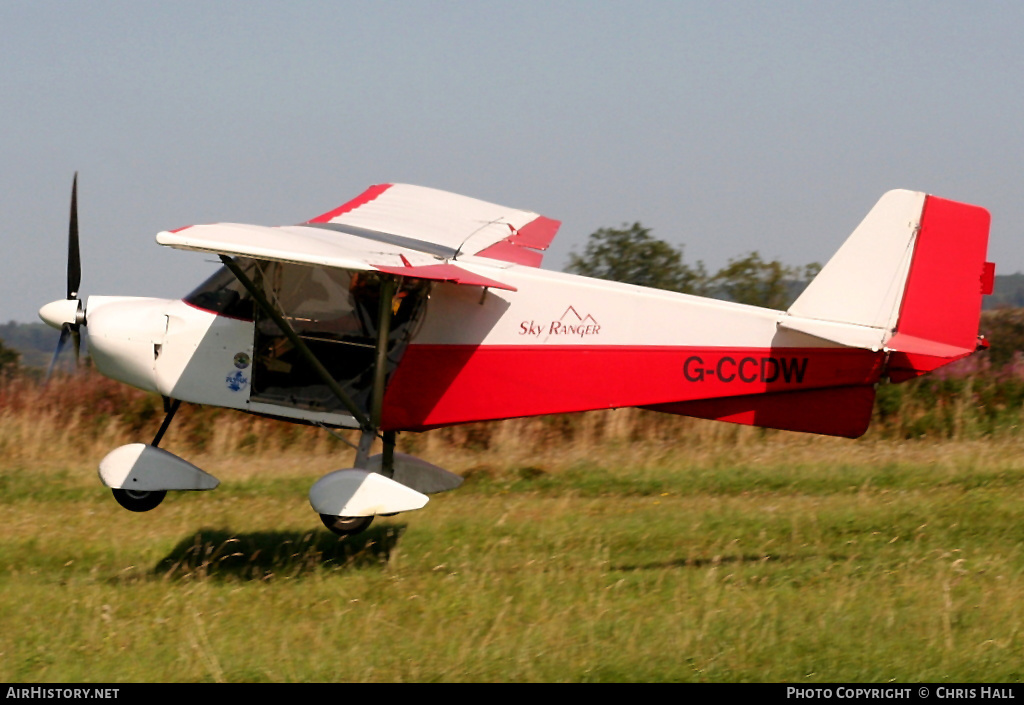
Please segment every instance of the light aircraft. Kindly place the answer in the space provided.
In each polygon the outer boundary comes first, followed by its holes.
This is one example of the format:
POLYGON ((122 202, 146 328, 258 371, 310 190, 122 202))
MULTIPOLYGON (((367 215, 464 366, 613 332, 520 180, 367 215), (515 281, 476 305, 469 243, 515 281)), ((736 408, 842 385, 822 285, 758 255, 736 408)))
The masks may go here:
POLYGON ((87 325, 92 361, 101 374, 163 396, 167 414, 152 442, 122 445, 100 461, 99 476, 121 505, 136 512, 155 508, 169 491, 214 489, 215 477, 158 446, 181 401, 217 406, 329 429, 359 429, 353 467, 330 472, 312 485, 309 501, 329 529, 343 536, 364 530, 375 517, 420 509, 430 494, 456 488, 462 478, 422 460, 395 451, 396 434, 477 421, 626 407, 774 428, 855 438, 866 432, 878 382, 903 382, 970 354, 985 344, 978 331, 982 296, 992 292, 995 265, 985 260, 990 217, 985 209, 911 191, 888 191, 788 310, 780 311, 543 270, 538 266, 560 223, 537 214, 420 186, 377 184, 342 206, 297 225, 273 227, 227 223, 188 226, 156 234, 160 245, 218 255, 224 267, 182 299, 96 296, 81 300, 76 177, 72 190, 66 297, 41 307, 40 318, 61 330, 55 360, 70 337, 78 350, 80 328, 87 325), (384 452, 370 455, 378 438, 384 452))

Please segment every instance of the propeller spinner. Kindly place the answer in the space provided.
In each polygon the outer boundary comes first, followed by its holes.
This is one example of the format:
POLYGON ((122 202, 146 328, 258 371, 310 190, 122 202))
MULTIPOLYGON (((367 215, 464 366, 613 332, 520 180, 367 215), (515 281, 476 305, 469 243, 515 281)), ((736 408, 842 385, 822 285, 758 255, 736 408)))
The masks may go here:
POLYGON ((77 207, 77 172, 73 181, 69 222, 67 280, 66 298, 46 304, 39 311, 39 316, 47 324, 61 331, 55 352, 47 372, 48 380, 68 339, 72 339, 74 344, 76 363, 80 353, 80 327, 86 323, 84 304, 77 298, 81 281, 81 263, 80 258, 77 207))

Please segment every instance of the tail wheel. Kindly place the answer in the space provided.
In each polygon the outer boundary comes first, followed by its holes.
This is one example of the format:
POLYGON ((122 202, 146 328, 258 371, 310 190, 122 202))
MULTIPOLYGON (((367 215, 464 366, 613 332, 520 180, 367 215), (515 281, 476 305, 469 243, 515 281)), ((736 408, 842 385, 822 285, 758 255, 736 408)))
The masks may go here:
POLYGON ((319 514, 321 520, 326 528, 332 532, 340 536, 348 536, 360 533, 368 528, 373 520, 374 516, 360 517, 342 517, 325 514, 319 514))
POLYGON ((166 491, 142 491, 122 489, 112 489, 113 495, 116 501, 124 508, 134 512, 144 512, 152 510, 160 504, 166 496, 166 491))

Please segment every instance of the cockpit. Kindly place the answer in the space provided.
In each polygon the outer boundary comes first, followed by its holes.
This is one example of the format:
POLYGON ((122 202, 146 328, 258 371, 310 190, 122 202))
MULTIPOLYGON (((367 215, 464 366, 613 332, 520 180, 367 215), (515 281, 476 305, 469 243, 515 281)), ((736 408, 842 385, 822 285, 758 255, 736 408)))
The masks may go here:
MULTIPOLYGON (((363 411, 369 411, 381 309, 382 274, 372 271, 355 271, 244 258, 237 258, 235 262, 257 286, 342 389, 363 411)), ((324 412, 344 411, 343 405, 271 317, 265 314, 230 270, 224 266, 184 299, 192 306, 224 316, 254 322, 253 371, 250 400, 324 412)), ((430 281, 403 277, 391 301, 387 343, 387 376, 393 372, 424 317, 430 290, 430 281)))

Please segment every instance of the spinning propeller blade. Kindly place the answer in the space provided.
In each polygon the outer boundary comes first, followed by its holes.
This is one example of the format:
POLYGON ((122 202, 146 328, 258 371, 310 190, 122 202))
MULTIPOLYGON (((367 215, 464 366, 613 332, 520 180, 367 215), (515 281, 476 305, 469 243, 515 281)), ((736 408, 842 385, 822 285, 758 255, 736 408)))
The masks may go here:
POLYGON ((81 279, 81 267, 79 245, 78 218, 77 212, 77 172, 74 174, 69 221, 67 287, 66 298, 77 300, 81 279))
POLYGON ((67 279, 66 299, 48 304, 40 310, 40 316, 49 324, 61 330, 55 351, 48 369, 45 380, 49 380, 68 338, 72 338, 75 352, 76 366, 79 360, 81 335, 79 327, 85 323, 84 310, 78 296, 81 280, 81 268, 77 206, 77 171, 73 180, 69 221, 67 279), (75 302, 71 306, 67 302, 75 302))
POLYGON ((52 358, 45 377, 45 381, 49 381, 60 354, 70 334, 70 325, 66 324, 62 326, 61 331, 54 354, 52 358))

